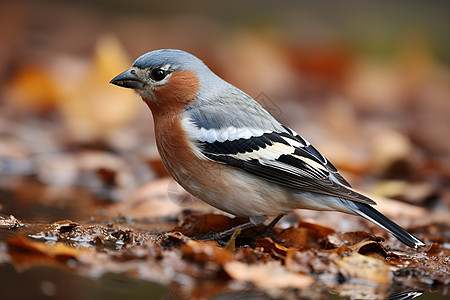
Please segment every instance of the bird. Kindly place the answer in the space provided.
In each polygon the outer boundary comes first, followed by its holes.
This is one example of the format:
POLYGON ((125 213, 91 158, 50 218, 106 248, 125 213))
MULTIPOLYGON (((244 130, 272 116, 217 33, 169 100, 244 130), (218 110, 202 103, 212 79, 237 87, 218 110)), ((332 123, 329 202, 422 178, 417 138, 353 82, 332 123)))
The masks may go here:
POLYGON ((352 188, 331 162, 309 142, 293 130, 279 122, 255 100, 244 92, 216 75, 203 61, 192 54, 179 49, 158 49, 147 53, 137 58, 130 68, 113 78, 110 83, 121 87, 133 89, 152 111, 157 148, 164 166, 170 175, 190 194, 218 209, 239 217, 246 217, 249 221, 220 233, 219 238, 231 235, 237 228, 242 230, 263 224, 270 218, 274 218, 267 228, 272 229, 283 216, 297 209, 309 209, 321 211, 337 211, 363 217, 386 230, 407 246, 417 248, 426 245, 422 241, 373 208, 376 202, 352 188))

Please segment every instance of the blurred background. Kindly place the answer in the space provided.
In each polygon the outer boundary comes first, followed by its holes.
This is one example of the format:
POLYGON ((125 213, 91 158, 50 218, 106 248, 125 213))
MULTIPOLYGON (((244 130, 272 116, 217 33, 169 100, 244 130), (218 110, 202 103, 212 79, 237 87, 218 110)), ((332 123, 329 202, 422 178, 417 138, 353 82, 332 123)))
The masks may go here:
POLYGON ((186 50, 201 58, 220 76, 253 96, 279 120, 299 132, 313 143, 341 169, 354 185, 389 196, 420 198, 433 203, 438 197, 446 206, 450 203, 448 189, 440 189, 447 184, 450 176, 450 143, 447 137, 450 126, 450 41, 447 36, 450 21, 447 1, 438 1, 431 5, 418 1, 363 3, 351 0, 341 4, 331 1, 311 2, 283 1, 276 4, 266 1, 229 2, 221 3, 172 1, 166 2, 136 1, 24 1, 0 1, 0 96, 0 187, 9 190, 23 183, 23 178, 10 175, 32 175, 37 182, 61 189, 73 186, 86 186, 107 200, 123 200, 138 186, 164 174, 155 147, 151 115, 140 99, 130 91, 111 86, 108 80, 129 67, 137 56, 155 49, 174 48, 186 50), (405 196, 409 183, 417 189, 405 196), (395 180, 380 183, 380 179, 395 180))
MULTIPOLYGON (((336 165, 354 186, 377 196, 394 198, 439 214, 439 220, 448 220, 450 203, 450 40, 448 36, 450 3, 446 1, 380 1, 372 2, 350 1, 225 1, 214 3, 207 1, 124 1, 110 0, 50 1, 1 0, 0 5, 0 213, 6 216, 12 214, 23 222, 51 222, 64 219, 87 220, 93 216, 106 218, 118 213, 113 205, 134 197, 138 189, 146 183, 167 178, 156 151, 151 114, 136 94, 108 83, 114 76, 128 68, 137 57, 149 51, 162 48, 183 49, 199 57, 217 74, 254 97, 280 121, 298 132, 310 141, 336 165)), ((166 184, 157 193, 182 193, 166 184)), ((135 211, 128 214, 134 217, 151 216, 155 212, 135 211)), ((426 223, 427 215, 419 215, 412 224, 418 226, 426 223)))

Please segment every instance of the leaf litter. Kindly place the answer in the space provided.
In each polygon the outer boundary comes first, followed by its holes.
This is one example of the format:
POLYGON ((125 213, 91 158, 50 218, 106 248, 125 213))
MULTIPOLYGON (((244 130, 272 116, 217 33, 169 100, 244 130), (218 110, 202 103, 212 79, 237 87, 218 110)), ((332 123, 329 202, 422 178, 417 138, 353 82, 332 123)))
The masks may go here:
MULTIPOLYGON (((237 220, 223 215, 185 212, 182 216, 183 220, 166 232, 152 232, 152 224, 145 224, 146 231, 138 222, 126 223, 80 224, 68 220, 56 222, 35 232, 32 224, 24 224, 28 234, 18 234, 6 240, 7 250, 2 263, 11 262, 19 271, 42 265, 56 266, 93 278, 97 278, 109 273, 116 273, 164 284, 178 283, 183 285, 183 291, 191 293, 198 287, 197 283, 206 280, 214 282, 221 292, 228 290, 245 290, 250 287, 275 297, 286 296, 287 291, 293 295, 310 290, 313 295, 320 289, 323 294, 342 287, 342 283, 382 287, 374 290, 377 295, 388 292, 391 286, 400 284, 405 286, 448 285, 450 276, 449 258, 450 250, 437 242, 416 251, 378 237, 366 232, 338 232, 326 227, 309 223, 299 222, 286 230, 274 229, 274 236, 278 242, 269 237, 256 239, 249 243, 256 234, 254 230, 246 230, 236 235, 224 246, 213 240, 208 241, 193 239, 213 229, 226 228, 237 220), (318 289, 317 283, 324 284, 318 289)), ((11 216, 15 223, 22 224, 11 216)))

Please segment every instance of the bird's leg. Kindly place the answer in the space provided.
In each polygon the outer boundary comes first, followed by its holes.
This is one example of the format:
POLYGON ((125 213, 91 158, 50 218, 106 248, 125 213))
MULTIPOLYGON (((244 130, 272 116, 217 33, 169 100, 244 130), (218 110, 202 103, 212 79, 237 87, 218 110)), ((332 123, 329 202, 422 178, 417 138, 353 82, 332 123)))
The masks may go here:
POLYGON ((251 221, 247 222, 231 228, 232 229, 225 230, 225 231, 214 234, 214 238, 217 239, 221 239, 228 236, 232 235, 233 233, 234 232, 239 229, 242 230, 243 230, 254 227, 255 226, 251 221))
MULTIPOLYGON (((237 229, 242 231, 256 226, 250 221, 249 221, 221 232, 199 238, 194 239, 211 240, 217 240, 220 244, 220 240, 224 238, 233 234, 237 229)), ((258 231, 254 229, 259 235, 252 239, 254 240, 268 236, 270 236, 277 244, 282 242, 271 233, 274 227, 278 222, 284 215, 280 215, 274 219, 271 223, 262 230, 258 231)))
POLYGON ((276 224, 277 224, 284 215, 280 215, 278 216, 273 220, 272 221, 264 230, 265 231, 271 232, 276 224))
MULTIPOLYGON (((261 231, 257 232, 259 234, 255 239, 261 238, 263 237, 270 236, 275 242, 280 243, 282 242, 272 234, 272 231, 274 227, 280 220, 284 215, 280 215, 275 218, 275 219, 271 221, 272 222, 261 231)), ((255 230, 256 232, 256 229, 255 230)))
POLYGON ((212 233, 210 233, 204 236, 192 236, 189 238, 196 240, 216 240, 220 245, 220 240, 228 236, 230 236, 237 230, 243 230, 251 228, 255 226, 251 221, 244 223, 226 230, 222 232, 212 233))
MULTIPOLYGON (((277 242, 279 242, 279 240, 271 233, 274 227, 284 215, 280 215, 273 220, 272 220, 270 224, 266 226, 263 230, 259 231, 258 232, 255 228, 254 230, 258 233, 258 235, 255 239, 256 241, 256 239, 264 237, 269 236, 277 242)), ((216 233, 214 236, 215 239, 221 239, 228 236, 234 234, 232 233, 239 229, 243 230, 251 228, 256 226, 251 221, 244 223, 219 233, 216 233)))

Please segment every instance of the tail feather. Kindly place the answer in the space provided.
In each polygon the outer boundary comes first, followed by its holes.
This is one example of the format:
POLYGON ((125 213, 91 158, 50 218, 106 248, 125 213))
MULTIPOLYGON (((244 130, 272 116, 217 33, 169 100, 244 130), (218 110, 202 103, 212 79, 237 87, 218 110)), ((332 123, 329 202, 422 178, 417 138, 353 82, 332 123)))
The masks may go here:
POLYGON ((408 290, 397 292, 391 294, 385 299, 388 300, 411 300, 423 295, 424 293, 424 291, 415 289, 408 289, 408 290))
POLYGON ((349 200, 345 199, 340 199, 345 201, 346 207, 351 209, 351 211, 361 216, 379 226, 389 232, 393 235, 399 240, 406 245, 410 247, 415 248, 425 246, 425 243, 413 235, 408 232, 397 224, 382 214, 370 205, 349 200))

